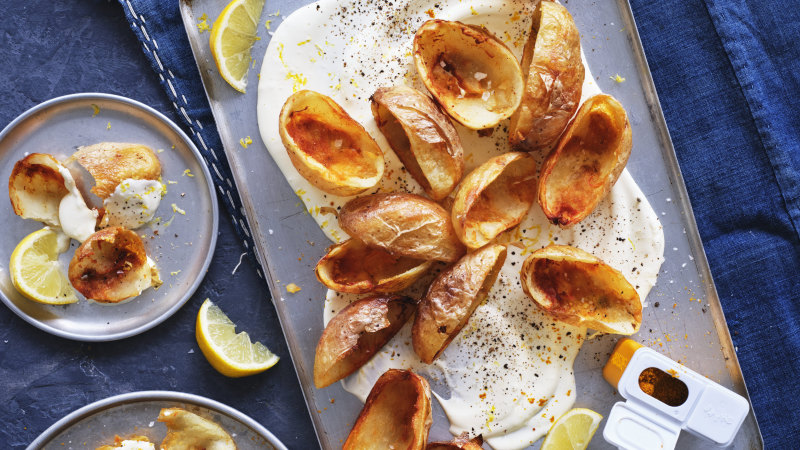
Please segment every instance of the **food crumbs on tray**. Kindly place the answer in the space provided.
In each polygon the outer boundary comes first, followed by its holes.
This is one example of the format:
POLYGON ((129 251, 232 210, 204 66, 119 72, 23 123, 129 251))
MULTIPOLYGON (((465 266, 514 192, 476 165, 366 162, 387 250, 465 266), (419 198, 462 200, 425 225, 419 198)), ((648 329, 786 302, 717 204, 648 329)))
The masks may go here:
POLYGON ((186 215, 186 211, 177 206, 175 203, 172 203, 171 206, 173 210, 173 212, 176 212, 182 215, 186 215))
POLYGON ((157 153, 159 153, 159 154, 164 152, 164 149, 159 149, 158 148, 157 153))
POLYGON ((280 16, 280 11, 278 10, 274 13, 269 14, 270 17, 276 17, 280 16))
POLYGON ((618 74, 617 74, 613 77, 609 77, 609 78, 618 83, 621 83, 626 81, 626 78, 622 77, 618 74))
POLYGON ((99 106, 95 104, 91 104, 93 111, 92 117, 93 117, 97 116, 100 112, 100 110, 99 106))
POLYGON ((287 292, 292 293, 296 293, 300 291, 301 291, 301 287, 300 287, 294 283, 291 283, 286 286, 286 288, 287 292))
POLYGON ((194 175, 192 174, 190 169, 185 169, 183 172, 183 176, 194 177, 194 175))
POLYGON ((205 31, 209 31, 211 29, 210 28, 207 21, 209 17, 205 13, 201 15, 200 20, 197 25, 199 32, 201 33, 205 31))
POLYGON ((240 144, 243 148, 247 148, 249 146, 248 145, 252 144, 252 140, 250 136, 248 136, 244 138, 240 138, 239 142, 240 144))

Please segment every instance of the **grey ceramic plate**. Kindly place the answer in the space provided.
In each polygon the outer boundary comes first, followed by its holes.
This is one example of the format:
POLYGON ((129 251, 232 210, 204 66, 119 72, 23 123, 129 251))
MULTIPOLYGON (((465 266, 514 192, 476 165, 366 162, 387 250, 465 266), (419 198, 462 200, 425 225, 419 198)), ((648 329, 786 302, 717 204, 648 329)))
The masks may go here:
MULTIPOLYGON (((143 236, 148 255, 157 262, 164 284, 156 290, 149 289, 137 298, 124 304, 106 306, 81 299, 77 304, 58 306, 39 304, 25 298, 13 287, 8 270, 10 255, 21 239, 43 226, 38 222, 15 216, 9 200, 0 200, 0 296, 8 307, 27 322, 54 335, 82 341, 109 341, 135 335, 156 326, 178 310, 194 293, 207 270, 215 247, 218 223, 218 207, 209 172, 196 148, 187 136, 172 122, 154 109, 133 100, 114 95, 97 93, 82 93, 51 99, 27 111, 9 124, 0 134, 0 180, 7 180, 16 161, 33 152, 50 153, 61 159, 71 155, 77 147, 105 141, 142 143, 157 151, 162 165, 162 176, 168 191, 155 215, 163 219, 159 225, 146 225, 136 231, 143 236), (185 215, 173 211, 172 204, 185 211, 185 215)), ((71 249, 61 256, 65 269, 77 245, 73 240, 71 249)))
POLYGON ((63 449, 92 449, 101 445, 113 443, 115 435, 125 438, 134 435, 145 436, 157 444, 166 436, 166 426, 156 421, 161 408, 179 407, 213 420, 219 424, 229 433, 236 443, 239 450, 264 449, 287 449, 273 434, 248 416, 226 405, 200 396, 178 392, 162 391, 143 391, 119 395, 93 403, 71 413, 54 424, 29 445, 28 450, 63 449))

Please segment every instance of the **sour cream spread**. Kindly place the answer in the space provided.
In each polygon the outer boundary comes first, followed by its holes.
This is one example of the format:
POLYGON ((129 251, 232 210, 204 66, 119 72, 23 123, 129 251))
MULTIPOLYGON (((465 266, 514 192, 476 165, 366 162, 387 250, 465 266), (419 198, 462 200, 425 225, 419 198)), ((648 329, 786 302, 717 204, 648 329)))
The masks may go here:
POLYGON ((103 204, 109 217, 108 226, 122 226, 129 229, 135 229, 149 222, 153 217, 160 203, 163 192, 163 186, 160 182, 153 180, 146 180, 126 179, 116 186, 115 190, 109 197, 105 199, 103 204))
POLYGON ((118 447, 114 448, 121 450, 155 450, 155 447, 153 443, 136 440, 123 440, 118 447))
MULTIPOLYGON (((450 423, 451 433, 482 434, 487 443, 495 449, 527 448, 544 435, 557 417, 574 405, 577 390, 572 367, 587 330, 556 322, 534 307, 521 288, 518 274, 523 260, 533 251, 553 243, 576 246, 597 256, 624 274, 644 300, 654 284, 663 259, 664 237, 661 223, 627 169, 593 214, 569 230, 552 226, 536 204, 516 231, 502 241, 508 243, 508 257, 487 300, 476 309, 469 322, 438 359, 430 366, 419 361, 411 346, 410 322, 372 360, 342 383, 345 389, 364 401, 377 378, 389 368, 409 368, 427 377, 450 423)), ((386 175, 374 192, 404 191, 424 194, 421 188, 407 173, 377 127, 371 113, 369 99, 378 87, 405 84, 426 92, 414 68, 411 43, 415 32, 432 14, 438 18, 486 26, 520 58, 527 35, 534 2, 523 0, 464 2, 457 0, 374 2, 370 0, 322 0, 293 12, 277 29, 264 56, 259 85, 258 116, 260 132, 270 154, 320 227, 335 242, 347 239, 331 212, 350 198, 333 196, 313 187, 292 166, 278 132, 279 114, 283 101, 299 89, 311 89, 331 97, 368 131, 385 152, 386 175)), ((498 125, 491 136, 482 136, 455 123, 464 147, 465 174, 492 157, 510 151, 505 128, 498 125)), ((357 296, 328 292, 323 314, 325 323, 357 296)), ((587 66, 582 100, 600 92, 587 66)), ((434 417, 434 431, 446 420, 434 417)), ((534 155, 540 167, 542 155, 534 155)))
POLYGON ((89 238, 94 232, 98 215, 97 211, 89 208, 76 186, 74 179, 67 168, 60 166, 58 171, 64 179, 64 184, 68 191, 67 195, 63 197, 59 205, 59 221, 64 234, 77 241, 82 242, 89 238))

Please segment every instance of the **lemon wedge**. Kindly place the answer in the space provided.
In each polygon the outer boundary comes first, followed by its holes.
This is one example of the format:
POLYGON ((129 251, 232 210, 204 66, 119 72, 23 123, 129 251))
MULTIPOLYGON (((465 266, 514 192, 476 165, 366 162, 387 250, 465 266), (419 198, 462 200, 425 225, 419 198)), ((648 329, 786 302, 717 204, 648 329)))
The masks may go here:
POLYGON ((245 93, 247 81, 247 75, 252 59, 250 52, 253 45, 257 39, 256 33, 258 24, 264 4, 264 0, 232 0, 223 10, 213 24, 210 36, 210 49, 218 69, 224 80, 239 92, 245 93))
POLYGON ((597 412, 584 408, 574 408, 562 415, 554 424, 549 431, 541 447, 541 450, 581 450, 586 449, 593 436, 596 431, 603 416, 597 412))
POLYGON ((57 305, 75 303, 78 299, 60 265, 58 255, 66 251, 69 245, 69 239, 53 230, 47 227, 27 235, 16 247, 12 253, 9 266, 12 282, 18 291, 26 297, 34 301, 46 304, 57 305))
POLYGON ((247 332, 236 333, 234 324, 221 310, 207 298, 199 310, 196 323, 196 337, 199 347, 210 364, 218 371, 227 377, 241 377, 260 373, 274 366, 280 358, 273 354, 261 342, 252 343, 247 332))

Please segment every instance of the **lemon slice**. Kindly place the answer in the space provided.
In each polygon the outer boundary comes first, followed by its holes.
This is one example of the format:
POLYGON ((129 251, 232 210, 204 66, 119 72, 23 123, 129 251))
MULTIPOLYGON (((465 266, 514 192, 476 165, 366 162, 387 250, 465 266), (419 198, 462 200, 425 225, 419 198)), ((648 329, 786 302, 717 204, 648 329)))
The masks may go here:
POLYGON ((562 415, 554 424, 549 431, 541 447, 541 450, 581 450, 586 449, 593 436, 596 431, 603 416, 596 412, 585 408, 574 408, 562 415))
POLYGON ((219 72, 225 81, 238 91, 245 93, 247 81, 247 75, 252 59, 250 51, 257 38, 256 33, 258 24, 264 4, 264 0, 232 0, 223 10, 213 24, 210 36, 210 48, 219 72))
POLYGON ((196 338, 199 346, 208 361, 217 371, 229 377, 241 377, 260 373, 274 366, 280 358, 273 354, 261 342, 252 343, 247 332, 235 333, 235 325, 221 310, 207 298, 199 310, 196 323, 196 338))
POLYGON ((17 290, 26 297, 37 302, 54 305, 76 303, 78 299, 62 269, 57 257, 69 247, 69 239, 53 230, 44 228, 26 236, 16 247, 12 253, 9 266, 12 281, 17 290))

